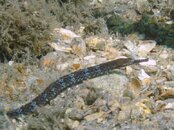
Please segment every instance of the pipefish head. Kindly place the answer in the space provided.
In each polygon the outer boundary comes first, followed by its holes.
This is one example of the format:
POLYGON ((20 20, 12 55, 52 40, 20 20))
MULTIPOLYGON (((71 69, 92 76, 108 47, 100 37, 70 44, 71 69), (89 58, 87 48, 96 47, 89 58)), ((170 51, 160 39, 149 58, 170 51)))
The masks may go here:
POLYGON ((125 58, 119 58, 121 59, 117 59, 113 61, 110 62, 114 65, 116 65, 116 68, 123 67, 134 64, 138 64, 139 63, 148 61, 148 58, 144 59, 139 59, 125 58))

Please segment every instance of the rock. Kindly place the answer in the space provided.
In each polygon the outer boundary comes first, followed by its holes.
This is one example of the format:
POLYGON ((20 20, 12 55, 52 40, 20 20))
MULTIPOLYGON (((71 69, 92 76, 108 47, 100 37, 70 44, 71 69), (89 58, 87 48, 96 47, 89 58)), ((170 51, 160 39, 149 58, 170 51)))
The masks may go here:
POLYGON ((127 113, 127 111, 120 111, 117 118, 119 122, 120 121, 124 121, 129 119, 130 117, 130 113, 127 113))
POLYGON ((84 41, 81 37, 76 37, 72 39, 71 43, 72 53, 73 53, 79 56, 80 57, 82 57, 86 55, 86 45, 84 41))
POLYGON ((53 36, 54 35, 59 39, 60 39, 64 42, 70 44, 74 38, 81 37, 70 30, 62 28, 55 28, 53 32, 53 36))
POLYGON ((51 52, 49 53, 45 56, 41 58, 41 62, 40 62, 42 67, 54 67, 52 66, 56 65, 57 60, 58 56, 57 58, 57 53, 55 52, 51 52))
POLYGON ((71 108, 67 109, 65 113, 66 113, 65 117, 66 115, 69 119, 74 120, 78 120, 79 121, 84 119, 85 115, 85 113, 84 112, 79 110, 75 108, 71 108))
POLYGON ((169 56, 168 52, 166 51, 164 51, 158 56, 163 59, 167 59, 169 56))
POLYGON ((61 28, 55 28, 53 32, 53 37, 54 35, 55 39, 53 42, 47 43, 57 51, 70 52, 76 53, 74 54, 80 55, 80 56, 85 54, 86 52, 86 47, 85 43, 81 37, 73 32, 67 29, 61 28))
POLYGON ((94 113, 90 115, 87 115, 85 118, 85 120, 90 121, 96 120, 101 121, 104 117, 105 119, 105 117, 107 113, 101 111, 101 112, 94 113))
POLYGON ((154 49, 156 45, 156 41, 152 40, 142 40, 144 41, 139 41, 138 48, 138 55, 142 57, 148 56, 146 55, 149 54, 150 50, 151 52, 153 48, 154 49))
POLYGON ((92 36, 90 37, 89 37, 85 39, 86 45, 90 48, 94 50, 105 50, 106 45, 107 41, 103 38, 96 36, 92 36))
POLYGON ((118 72, 114 73, 109 75, 107 75, 97 78, 91 80, 96 87, 105 90, 103 91, 108 91, 115 94, 116 95, 121 95, 121 94, 123 91, 123 86, 127 84, 128 82, 128 80, 126 76, 125 75, 118 72))

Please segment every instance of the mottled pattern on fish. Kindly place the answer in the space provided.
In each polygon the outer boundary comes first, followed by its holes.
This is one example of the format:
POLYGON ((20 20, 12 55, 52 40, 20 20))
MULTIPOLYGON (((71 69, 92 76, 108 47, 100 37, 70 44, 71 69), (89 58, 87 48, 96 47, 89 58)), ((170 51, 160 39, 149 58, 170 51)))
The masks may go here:
POLYGON ((59 78, 59 79, 52 83, 39 95, 30 102, 18 108, 11 111, 7 112, 7 115, 12 118, 15 118, 22 115, 27 115, 32 113, 36 111, 37 107, 41 107, 46 105, 58 95, 62 92, 68 88, 72 87, 83 82, 85 80, 90 79, 104 75, 109 73, 113 70, 118 68, 146 61, 149 59, 139 59, 135 60, 130 58, 122 58, 120 59, 119 59, 111 61, 94 66, 79 70, 64 76, 59 78))

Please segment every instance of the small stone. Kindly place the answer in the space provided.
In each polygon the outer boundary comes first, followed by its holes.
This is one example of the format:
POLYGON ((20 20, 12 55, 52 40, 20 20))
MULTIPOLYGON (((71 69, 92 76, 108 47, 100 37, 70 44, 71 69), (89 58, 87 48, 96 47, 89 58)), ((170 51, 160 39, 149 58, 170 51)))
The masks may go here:
POLYGON ((174 88, 174 81, 165 81, 165 85, 166 87, 172 89, 170 88, 174 88))
POLYGON ((90 115, 87 115, 85 118, 85 120, 90 121, 97 120, 106 116, 103 116, 107 113, 103 112, 97 112, 99 113, 94 113, 90 115))
POLYGON ((83 98, 79 96, 77 96, 75 101, 74 102, 74 106, 78 109, 80 110, 81 109, 85 108, 85 103, 83 98))
POLYGON ((71 43, 72 52, 77 55, 81 57, 85 55, 86 53, 86 45, 84 41, 81 37, 77 37, 73 38, 73 39, 71 43))
POLYGON ((61 64, 57 64, 56 66, 57 70, 63 71, 67 69, 69 66, 69 64, 67 63, 63 63, 61 64))
POLYGON ((74 38, 76 37, 80 37, 80 36, 76 34, 72 31, 67 29, 61 28, 55 28, 53 32, 55 34, 52 34, 56 36, 64 42, 67 43, 71 43, 74 38))
POLYGON ((81 52, 85 53, 86 51, 83 50, 86 49, 86 46, 83 45, 86 45, 81 43, 85 43, 84 42, 81 37, 70 30, 62 28, 55 28, 53 31, 53 35, 55 38, 55 40, 53 42, 47 43, 57 51, 68 52, 70 53, 71 52, 79 54, 79 50, 81 55, 81 52), (76 48, 77 50, 76 51, 72 49, 75 49, 75 47, 74 48, 70 48, 72 47, 72 41, 73 43, 75 42, 79 43, 77 44, 78 46, 76 48))
POLYGON ((167 105, 163 108, 166 109, 172 109, 173 111, 174 107, 174 103, 170 103, 166 104, 167 105))
POLYGON ((95 36, 92 36, 90 37, 86 39, 85 38, 86 44, 87 46, 92 49, 97 50, 105 50, 106 45, 107 41, 103 38, 95 36))
POLYGON ((124 121, 128 119, 129 119, 130 115, 125 111, 120 111, 118 115, 118 119, 117 117, 118 121, 124 121))
POLYGON ((166 52, 161 52, 163 53, 158 56, 163 59, 167 59, 169 56, 169 54, 165 51, 166 52))
POLYGON ((163 84, 166 80, 167 82, 167 78, 165 77, 159 77, 155 79, 156 83, 159 84, 163 84))
POLYGON ((94 55, 87 55, 89 56, 85 56, 84 59, 84 64, 86 65, 90 65, 90 66, 95 64, 96 60, 96 56, 94 55))
POLYGON ((72 125, 72 128, 77 128, 79 125, 80 124, 79 121, 74 121, 72 125))
POLYGON ((107 104, 110 105, 110 110, 113 112, 120 108, 120 105, 118 101, 116 100, 112 101, 107 104))
POLYGON ((65 118, 64 123, 71 129, 72 129, 74 121, 68 118, 65 118))
POLYGON ((140 74, 139 72, 138 78, 141 80, 143 80, 147 78, 151 78, 150 77, 144 70, 145 69, 141 69, 140 74))
POLYGON ((49 53, 45 56, 41 58, 41 66, 46 67, 52 67, 56 64, 57 58, 57 53, 55 52, 51 52, 49 53))
POLYGON ((11 67, 13 65, 14 61, 9 61, 8 63, 11 67))
POLYGON ((80 89, 79 92, 79 96, 83 98, 84 100, 88 100, 87 99, 90 93, 90 90, 86 88, 82 89, 80 89))
POLYGON ((133 71, 132 67, 128 66, 126 66, 126 74, 129 75, 133 72, 133 71))
POLYGON ((107 54, 106 55, 107 59, 115 59, 115 58, 120 56, 121 54, 121 52, 115 48, 111 47, 108 47, 107 50, 107 54))
POLYGON ((85 114, 83 111, 78 110, 74 108, 71 109, 65 112, 67 113, 66 116, 69 116, 67 117, 73 120, 82 120, 84 118, 85 114))
POLYGON ((143 56, 141 57, 147 56, 148 53, 155 48, 156 44, 156 41, 152 40, 142 40, 144 41, 139 41, 138 50, 138 52, 139 56, 143 56))

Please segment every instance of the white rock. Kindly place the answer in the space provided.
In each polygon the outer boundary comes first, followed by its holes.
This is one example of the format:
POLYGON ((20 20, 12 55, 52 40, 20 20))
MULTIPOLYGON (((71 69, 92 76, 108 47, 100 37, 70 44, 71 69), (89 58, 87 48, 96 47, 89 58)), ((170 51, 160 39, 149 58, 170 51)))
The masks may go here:
POLYGON ((138 76, 139 79, 142 80, 149 78, 151 77, 143 70, 145 69, 141 69, 141 70, 138 76))
POLYGON ((156 66, 156 61, 152 59, 150 59, 146 62, 141 62, 140 65, 145 66, 156 66))
POLYGON ((140 41, 138 47, 138 55, 143 57, 147 55, 151 50, 155 48, 156 44, 156 41, 152 40, 147 40, 145 41, 140 41))
POLYGON ((14 61, 9 61, 8 63, 11 67, 13 65, 14 61))

